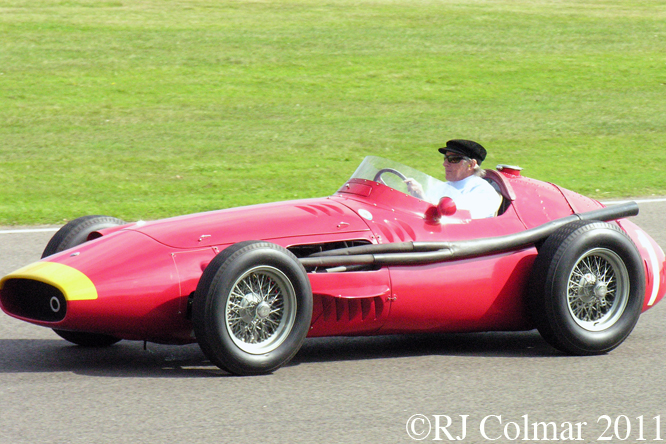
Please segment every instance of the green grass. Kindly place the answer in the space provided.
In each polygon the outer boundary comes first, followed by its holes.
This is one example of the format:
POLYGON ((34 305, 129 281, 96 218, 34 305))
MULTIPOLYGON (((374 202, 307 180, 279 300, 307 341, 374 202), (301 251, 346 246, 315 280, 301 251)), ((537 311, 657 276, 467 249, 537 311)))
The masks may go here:
POLYGON ((0 225, 56 223, 86 214, 107 214, 133 221, 261 202, 330 195, 350 176, 363 156, 379 154, 442 177, 441 156, 434 150, 450 138, 472 138, 485 145, 490 153, 484 167, 504 163, 521 165, 528 176, 555 182, 567 188, 600 198, 666 194, 666 57, 666 1, 592 0, 299 0, 167 0, 79 1, 0 0, 0 225))

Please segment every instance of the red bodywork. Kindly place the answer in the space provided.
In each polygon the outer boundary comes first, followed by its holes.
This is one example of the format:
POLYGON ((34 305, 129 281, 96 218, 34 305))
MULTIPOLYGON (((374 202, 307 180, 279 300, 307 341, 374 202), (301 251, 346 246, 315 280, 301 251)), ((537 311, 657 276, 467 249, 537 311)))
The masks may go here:
MULTIPOLYGON (((264 240, 289 248, 296 254, 309 247, 339 242, 362 242, 376 244, 410 241, 456 241, 506 235, 520 232, 572 214, 602 208, 600 203, 554 185, 527 178, 509 170, 490 174, 503 193, 507 206, 501 215, 486 219, 472 220, 457 214, 435 222, 426 216, 433 205, 371 180, 351 179, 335 195, 324 198, 275 203, 197 214, 103 230, 99 238, 49 257, 45 261, 63 264, 80 271, 91 280, 99 295, 95 300, 69 300, 65 318, 57 322, 47 322, 21 317, 3 303, 3 309, 12 316, 44 326, 66 330, 103 333, 120 338, 169 343, 195 342, 188 310, 189 303, 204 269, 214 256, 228 246, 244 240, 264 240)), ((310 336, 357 335, 414 332, 452 332, 532 329, 525 307, 525 289, 537 251, 533 244, 520 249, 468 259, 423 265, 388 266, 365 271, 327 272, 309 272, 314 304, 310 336)), ((663 252, 653 240, 628 220, 619 220, 619 224, 633 239, 645 261, 646 273, 645 311, 660 300, 666 291, 666 277, 663 252)))

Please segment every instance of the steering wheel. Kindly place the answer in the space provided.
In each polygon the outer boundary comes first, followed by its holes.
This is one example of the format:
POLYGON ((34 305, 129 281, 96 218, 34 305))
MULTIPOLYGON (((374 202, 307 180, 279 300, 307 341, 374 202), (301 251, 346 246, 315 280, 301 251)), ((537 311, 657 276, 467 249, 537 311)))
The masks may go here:
POLYGON ((378 171, 374 177, 373 181, 378 182, 384 185, 386 185, 386 183, 381 179, 382 174, 387 173, 391 173, 398 176, 403 181, 407 179, 407 177, 398 171, 394 169, 390 168, 383 168, 378 171))

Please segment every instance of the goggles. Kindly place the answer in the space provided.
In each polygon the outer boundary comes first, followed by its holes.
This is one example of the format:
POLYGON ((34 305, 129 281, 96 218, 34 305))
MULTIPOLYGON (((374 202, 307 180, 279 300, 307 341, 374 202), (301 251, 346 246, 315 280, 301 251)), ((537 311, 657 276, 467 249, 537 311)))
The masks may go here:
POLYGON ((461 162, 463 160, 469 160, 469 158, 465 156, 459 155, 445 155, 444 157, 446 162, 450 163, 451 164, 457 164, 461 162))

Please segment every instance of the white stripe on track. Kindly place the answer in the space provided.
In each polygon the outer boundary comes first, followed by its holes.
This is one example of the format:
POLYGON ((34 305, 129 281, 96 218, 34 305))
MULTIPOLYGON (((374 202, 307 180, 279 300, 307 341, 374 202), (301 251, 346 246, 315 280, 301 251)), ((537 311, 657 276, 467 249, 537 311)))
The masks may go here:
POLYGON ((18 234, 28 233, 51 232, 55 232, 60 228, 35 228, 33 229, 18 229, 0 230, 0 234, 18 234))
POLYGON ((621 204, 625 204, 631 202, 635 202, 638 204, 653 203, 657 203, 666 202, 666 198, 656 198, 652 199, 636 199, 632 200, 614 201, 604 201, 600 202, 606 205, 621 204))

